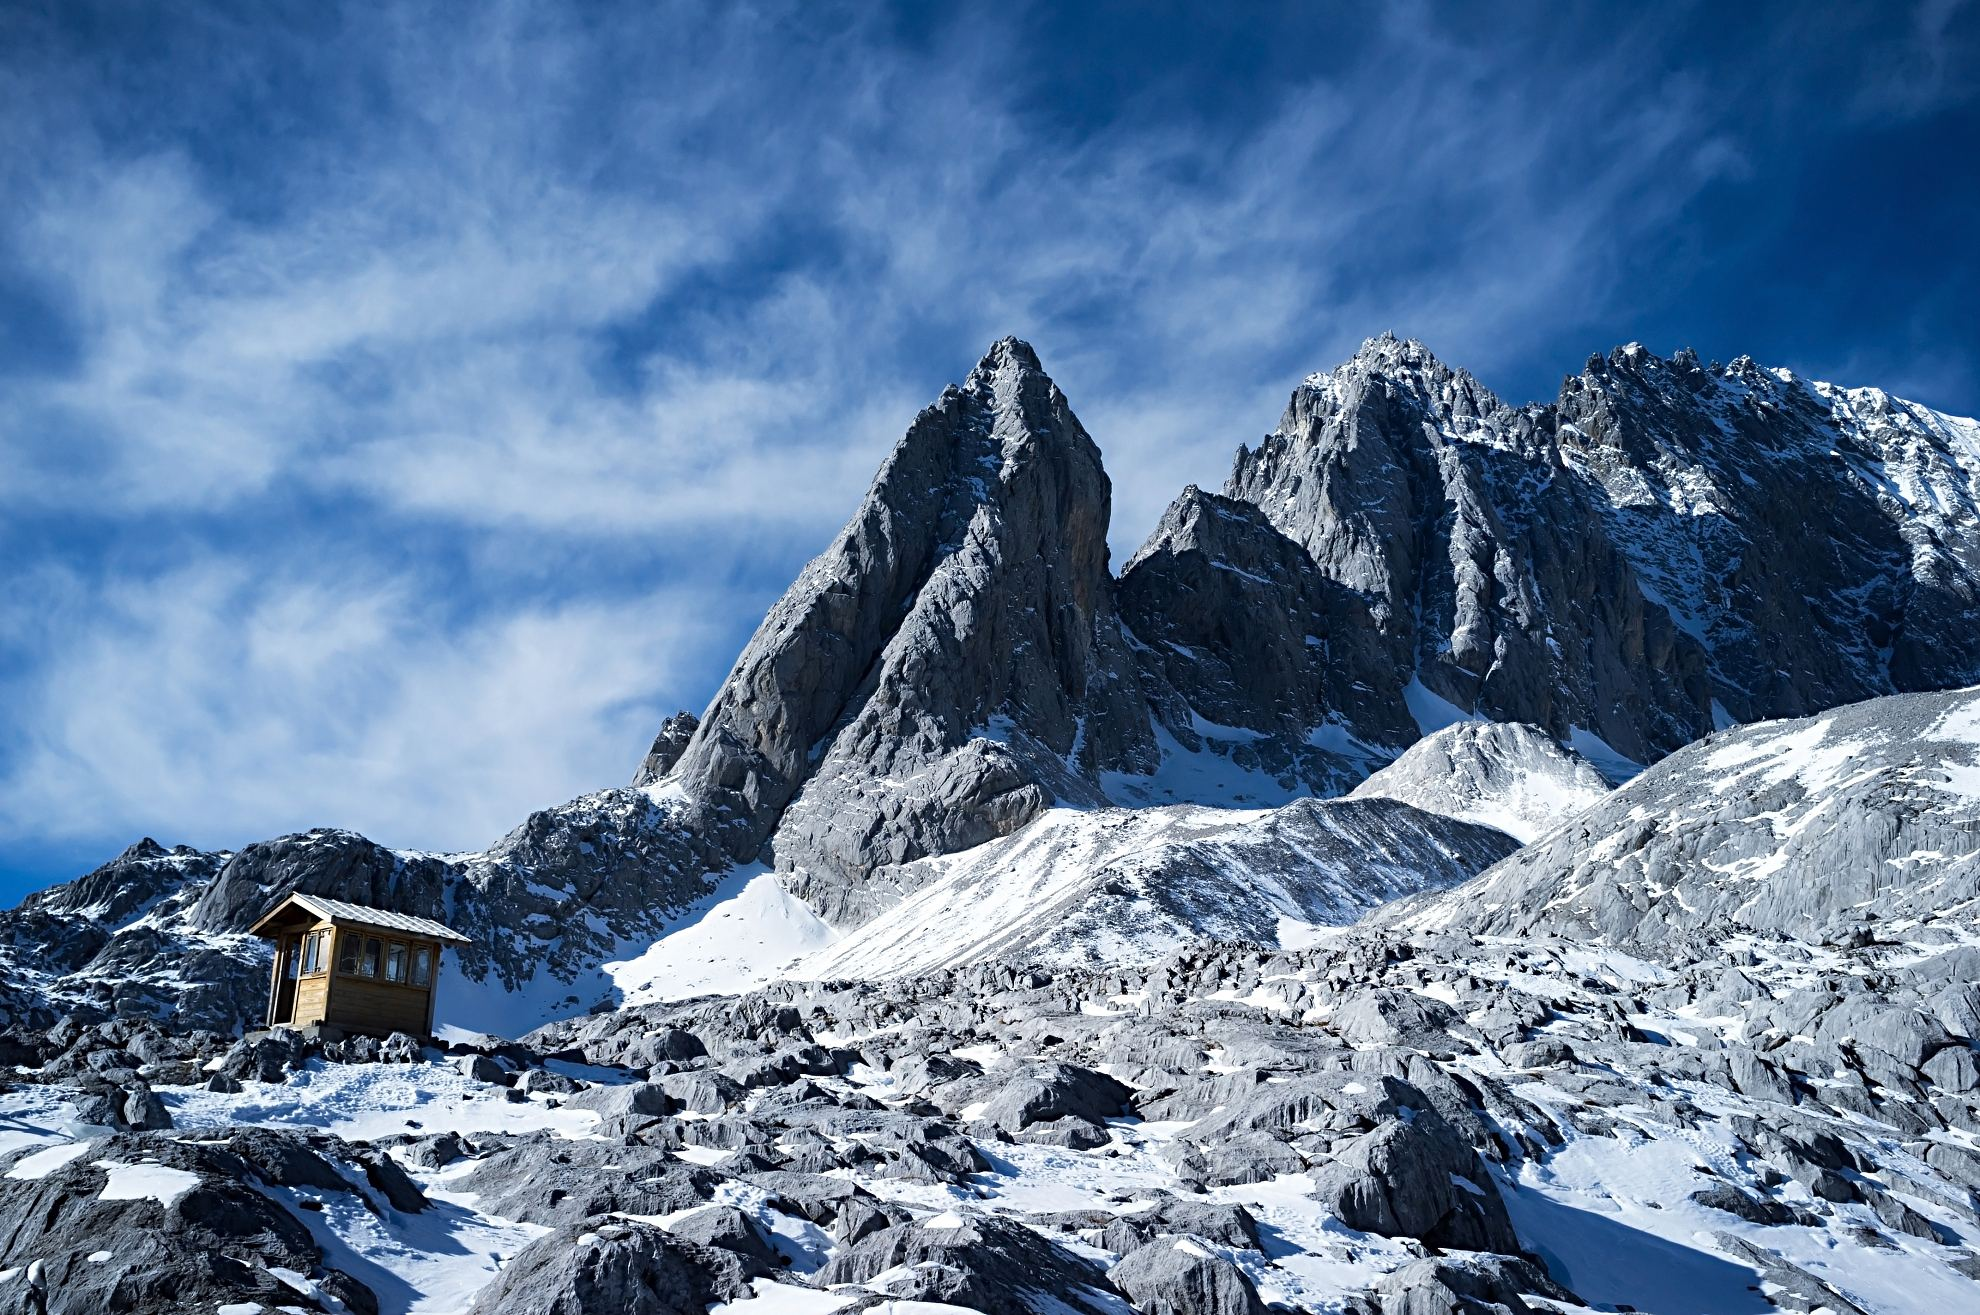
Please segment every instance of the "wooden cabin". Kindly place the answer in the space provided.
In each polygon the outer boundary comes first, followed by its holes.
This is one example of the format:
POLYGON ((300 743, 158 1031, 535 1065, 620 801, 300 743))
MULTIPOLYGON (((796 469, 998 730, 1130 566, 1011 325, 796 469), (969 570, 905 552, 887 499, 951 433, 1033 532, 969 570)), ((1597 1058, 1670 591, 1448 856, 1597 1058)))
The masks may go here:
POLYGON ((400 1031, 425 1040, 432 1035, 434 999, 444 947, 469 944, 469 939, 434 920, 293 892, 251 928, 253 934, 276 943, 267 1020, 268 1026, 317 1027, 381 1037, 400 1031))

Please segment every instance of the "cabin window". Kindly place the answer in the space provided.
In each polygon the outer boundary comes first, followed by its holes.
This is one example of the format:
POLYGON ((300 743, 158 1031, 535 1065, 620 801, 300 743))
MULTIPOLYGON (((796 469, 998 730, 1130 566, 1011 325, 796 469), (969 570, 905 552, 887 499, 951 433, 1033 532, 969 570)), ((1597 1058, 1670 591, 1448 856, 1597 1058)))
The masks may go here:
POLYGON ((387 982, 404 983, 406 974, 406 946, 399 942, 388 942, 386 949, 384 967, 384 977, 387 982))
POLYGON ((376 978, 380 973, 382 954, 382 942, 376 937, 367 937, 364 941, 363 950, 358 967, 358 976, 376 978))
POLYGON ((338 945, 339 950, 338 971, 343 974, 354 975, 358 973, 361 948, 361 939, 347 932, 339 934, 338 945))
POLYGON ((326 932, 318 930, 310 932, 304 937, 301 970, 304 975, 315 975, 324 971, 327 966, 325 962, 326 932))
POLYGON ((416 987, 425 987, 431 984, 431 949, 421 944, 413 948, 411 958, 411 984, 416 987))

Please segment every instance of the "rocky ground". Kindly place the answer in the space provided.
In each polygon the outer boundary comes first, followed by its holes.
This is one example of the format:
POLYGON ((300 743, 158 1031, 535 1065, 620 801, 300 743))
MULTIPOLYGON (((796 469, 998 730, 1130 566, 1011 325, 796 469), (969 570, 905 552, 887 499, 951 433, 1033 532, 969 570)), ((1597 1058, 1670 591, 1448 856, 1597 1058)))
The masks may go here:
POLYGON ((550 1026, 512 1045, 488 1040, 443 1056, 398 1040, 312 1050, 285 1039, 246 1043, 111 1022, 9 1038, 13 1090, 0 1098, 0 1302, 20 1302, 37 1258, 52 1311, 201 1309, 826 1312, 930 1301, 987 1312, 1528 1311, 1635 1308, 1677 1315, 1749 1311, 1948 1312, 1980 1298, 1980 1064, 1980 945, 1822 944, 1744 934, 1705 956, 1664 963, 1555 942, 1356 928, 1296 953, 1202 944, 1142 970, 978 968, 885 983, 787 984, 745 997, 616 1011, 550 1026))

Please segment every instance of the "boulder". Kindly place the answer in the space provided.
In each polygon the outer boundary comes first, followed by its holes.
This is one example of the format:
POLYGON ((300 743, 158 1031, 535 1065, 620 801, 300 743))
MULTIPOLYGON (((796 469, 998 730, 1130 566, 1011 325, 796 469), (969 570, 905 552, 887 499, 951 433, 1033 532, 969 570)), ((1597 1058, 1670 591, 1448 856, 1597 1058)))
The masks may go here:
POLYGON ((1264 1315, 1265 1308, 1249 1278, 1236 1265, 1189 1238, 1176 1237, 1157 1240, 1131 1252, 1108 1272, 1109 1280, 1145 1315, 1264 1315))
POLYGON ((566 1102, 566 1107, 594 1111, 603 1117, 620 1116, 636 1116, 646 1118, 664 1117, 674 1111, 676 1103, 665 1084, 652 1082, 639 1082, 626 1084, 594 1086, 572 1095, 566 1102))
POLYGON ((663 1075, 654 1081, 680 1108, 694 1113, 713 1115, 720 1114, 745 1097, 745 1089, 732 1078, 716 1071, 663 1075))
POLYGON ((742 1258, 750 1278, 766 1277, 790 1262, 778 1253, 752 1219, 734 1206, 710 1205, 673 1221, 667 1228, 675 1237, 730 1252, 742 1258))
POLYGON ((1449 1055, 1458 1047, 1450 1029, 1464 1026, 1461 1016, 1447 1003, 1412 992, 1394 989, 1376 989, 1357 992, 1335 1009, 1331 1021, 1336 1033, 1355 1047, 1397 1047, 1449 1055))
POLYGON ((1553 1281, 1540 1267, 1527 1259, 1502 1255, 1419 1259, 1385 1276, 1373 1289, 1380 1315, 1551 1315, 1556 1301, 1581 1306, 1579 1298, 1553 1281), (1531 1295, 1548 1299, 1545 1305, 1534 1305, 1525 1299, 1531 1295))
POLYGON ((476 1296, 468 1315, 603 1315, 704 1315, 714 1305, 753 1298, 747 1263, 735 1253, 673 1236, 657 1226, 621 1219, 600 1219, 557 1229, 520 1250, 476 1296))
POLYGON ((1314 1195, 1348 1227, 1388 1236, 1410 1236, 1441 1247, 1515 1254, 1520 1248, 1495 1183, 1470 1146, 1433 1110, 1418 1110, 1411 1118, 1397 1119, 1355 1139, 1338 1157, 1314 1173, 1314 1195))
MULTIPOLYGON (((1025 1066, 1021 1074, 1002 1081, 976 1118, 1016 1135, 1034 1124, 1072 1118, 1094 1125, 1128 1112, 1133 1090, 1110 1076, 1075 1064, 1048 1063, 1025 1066)), ((996 1082, 1002 1075, 1001 1068, 988 1073, 985 1082, 996 1082)))
POLYGON ((877 1283, 879 1289, 893 1298, 964 1306, 991 1315, 1063 1315, 1068 1308, 1086 1315, 1117 1315, 1108 1279, 1092 1264, 1016 1222, 989 1215, 950 1213, 876 1231, 839 1250, 816 1277, 824 1285, 877 1283))
POLYGON ((302 1275, 353 1312, 377 1312, 376 1296, 352 1275, 331 1268, 303 1222, 249 1181, 257 1173, 225 1147, 181 1142, 162 1134, 124 1134, 94 1145, 89 1153, 37 1179, 7 1182, 0 1194, 0 1271, 13 1273, 37 1261, 47 1284, 49 1315, 94 1315, 111 1310, 140 1315, 177 1315, 181 1311, 293 1305, 296 1293, 270 1270, 287 1270, 302 1275))

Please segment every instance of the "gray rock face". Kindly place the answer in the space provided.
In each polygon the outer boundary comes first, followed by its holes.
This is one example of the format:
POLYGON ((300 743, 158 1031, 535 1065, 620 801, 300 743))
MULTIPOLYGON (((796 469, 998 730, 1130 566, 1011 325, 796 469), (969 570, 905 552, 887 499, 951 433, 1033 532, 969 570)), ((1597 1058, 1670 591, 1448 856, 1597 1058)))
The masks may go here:
POLYGON ((1511 1315, 1537 1315, 1557 1309, 1553 1302, 1583 1304, 1531 1262, 1521 1257, 1479 1256, 1475 1257, 1441 1257, 1416 1261, 1385 1277, 1374 1289, 1380 1315, 1482 1315, 1483 1311, 1511 1315), (1544 1297, 1546 1302, 1538 1306, 1525 1299, 1530 1296, 1544 1297))
POLYGON ((989 1315, 1053 1315, 1068 1308, 1089 1315, 1113 1315, 1110 1283, 1095 1266, 1019 1224, 993 1216, 972 1214, 945 1220, 900 1225, 876 1232, 841 1250, 817 1276, 823 1284, 868 1284, 890 1271, 902 1272, 882 1289, 898 1299, 962 1305, 989 1315))
POLYGON ((1715 699, 1735 721, 1792 716, 1870 696, 1967 683, 1980 674, 1979 443, 1962 423, 1872 390, 1839 391, 1740 361, 1704 368, 1687 351, 1665 361, 1633 345, 1591 360, 1552 405, 1512 408, 1414 342, 1382 337, 1330 374, 1313 376, 1296 391, 1276 432, 1239 454, 1225 493, 1254 504, 1331 578, 1367 596, 1397 673, 1462 709, 1541 726, 1558 739, 1583 726, 1628 757, 1649 762, 1710 730, 1715 699))
POLYGON ((707 1201, 713 1176, 673 1158, 664 1147, 535 1139, 523 1141, 483 1157, 461 1180, 465 1190, 479 1192, 484 1210, 502 1217, 549 1226, 572 1224, 614 1212, 644 1216, 663 1215, 700 1206, 707 1201))
POLYGON ((1132 1252, 1107 1273, 1109 1278, 1145 1315, 1264 1315, 1265 1308, 1251 1282, 1235 1264, 1185 1239, 1159 1239, 1132 1252))
MULTIPOLYGON (((1889 696, 1813 717, 1728 730, 1673 755, 1564 827, 1485 872, 1474 882, 1381 917, 1497 934, 1545 933, 1609 941, 1654 958, 1684 951, 1683 944, 1737 927, 1819 941, 1839 919, 1868 937, 1881 922, 1965 917, 1964 907, 1980 895, 1980 691, 1889 696)), ((1913 1013, 1909 1031, 1883 1040, 1881 1030, 1858 1040, 1897 1048, 1912 1063, 1926 1020, 1913 1013)))
POLYGON ((644 787, 664 778, 681 756, 699 725, 699 720, 691 713, 682 709, 666 719, 635 775, 633 782, 634 787, 644 787))
POLYGON ((568 1227, 543 1236, 518 1253, 476 1298, 469 1315, 506 1315, 524 1311, 549 1315, 590 1315, 607 1311, 629 1315, 704 1315, 711 1305, 751 1298, 744 1260, 731 1252, 674 1237, 656 1226, 625 1220, 598 1220, 581 1227, 568 1227))
POLYGON ((1028 346, 1006 338, 966 378, 920 415, 888 459, 852 521, 771 610, 714 700, 667 779, 718 809, 731 856, 751 859, 775 830, 774 852, 793 889, 833 922, 854 922, 888 902, 868 891, 874 872, 1009 834, 1057 798, 1094 799, 1093 773, 1151 764, 1154 750, 1145 707, 1115 614, 1106 540, 1110 493, 1097 450, 1028 346))
POLYGON ((204 932, 233 932, 248 929, 292 891, 376 907, 435 913, 443 907, 447 865, 435 859, 403 856, 352 832, 325 829, 252 844, 231 857, 191 910, 191 925, 204 932))
POLYGON ((1226 754, 1240 766, 1268 774, 1290 791, 1338 795, 1418 733, 1393 677, 1394 665, 1361 595, 1318 571, 1301 546, 1281 533, 1257 507, 1189 487, 1166 511, 1160 525, 1124 568, 1120 588, 1121 610, 1152 705, 1163 728, 1185 750, 1226 754), (1205 733, 1206 721, 1225 733, 1205 733))
POLYGON ((1093 1126, 1127 1112, 1133 1090, 1110 1076, 1082 1066, 1064 1064, 1027 1065, 1020 1073, 1010 1073, 1002 1067, 985 1076, 984 1085, 996 1089, 976 1118, 1014 1134, 1021 1133, 1037 1124, 1075 1118, 1093 1126))
POLYGON ((0 1010, 11 1021, 46 1027, 62 1013, 80 1009, 94 1015, 150 1016, 175 1010, 186 1014, 188 1026, 232 1022, 240 999, 253 999, 266 975, 266 962, 248 947, 213 944, 188 933, 186 915, 230 856, 177 847, 169 851, 147 838, 104 865, 74 881, 29 895, 14 909, 0 913, 0 1010), (169 981, 151 977, 143 969, 167 961, 174 967, 169 981))
POLYGON ((1436 1246, 1461 1250, 1515 1253, 1519 1248, 1502 1200, 1476 1154, 1433 1109, 1421 1109, 1405 1120, 1392 1121, 1358 1138, 1314 1174, 1315 1196, 1347 1226, 1387 1236, 1413 1236, 1436 1246))
MULTIPOLYGON (((271 1309, 295 1301, 296 1291, 268 1271, 282 1268, 310 1279, 355 1311, 376 1311, 373 1292, 348 1274, 325 1266, 323 1253, 300 1220, 256 1189, 252 1180, 279 1182, 273 1171, 237 1156, 231 1146, 188 1144, 163 1135, 125 1135, 92 1145, 90 1153, 38 1179, 6 1182, 0 1194, 0 1269, 15 1274, 35 1260, 44 1265, 49 1315, 90 1315, 111 1310, 156 1315, 258 1301, 271 1309), (109 1191, 114 1175, 147 1174, 145 1192, 109 1191)), ((260 1134, 257 1143, 314 1161, 335 1184, 330 1190, 355 1190, 314 1153, 278 1135, 260 1134)))

